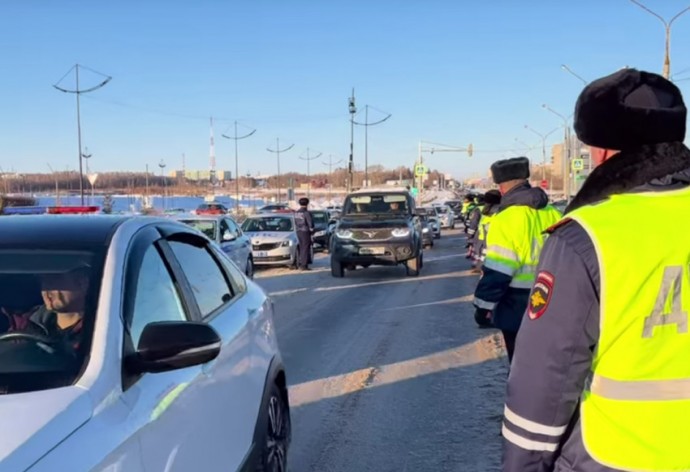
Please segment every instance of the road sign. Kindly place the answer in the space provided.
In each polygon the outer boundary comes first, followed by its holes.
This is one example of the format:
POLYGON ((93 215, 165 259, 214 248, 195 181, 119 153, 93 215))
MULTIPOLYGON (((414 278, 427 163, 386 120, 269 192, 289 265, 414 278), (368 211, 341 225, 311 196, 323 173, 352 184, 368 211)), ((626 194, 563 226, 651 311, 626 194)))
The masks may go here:
POLYGON ((422 164, 417 164, 415 167, 415 175, 416 177, 420 177, 426 174, 427 174, 428 170, 426 166, 422 164))
POLYGON ((541 180, 540 185, 541 188, 543 189, 547 189, 548 187, 548 181, 546 180, 541 180))
POLYGON ((410 190, 413 197, 416 197, 418 194, 418 188, 414 187, 413 186, 410 190))
POLYGON ((583 170, 584 168, 584 160, 582 159, 573 159, 572 162, 572 170, 583 170))

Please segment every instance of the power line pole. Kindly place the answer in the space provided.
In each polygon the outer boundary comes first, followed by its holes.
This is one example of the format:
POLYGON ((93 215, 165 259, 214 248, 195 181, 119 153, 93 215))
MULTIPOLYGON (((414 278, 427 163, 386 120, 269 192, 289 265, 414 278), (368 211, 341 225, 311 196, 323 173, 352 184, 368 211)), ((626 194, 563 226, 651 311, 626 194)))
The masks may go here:
POLYGON ((353 117, 353 124, 365 126, 365 170, 364 168, 365 176, 365 187, 369 187, 368 174, 368 130, 369 126, 373 126, 382 123, 387 120, 393 115, 389 114, 384 118, 376 122, 369 123, 368 118, 368 111, 370 106, 367 104, 365 107, 365 122, 361 123, 355 122, 353 117))
POLYGON ((167 184, 166 179, 164 174, 164 170, 166 166, 165 162, 162 158, 158 165, 160 167, 161 171, 161 177, 163 181, 163 189, 164 187, 163 196, 163 205, 162 205, 164 210, 166 209, 167 191, 167 184))
POLYGON ((281 189, 280 176, 281 178, 280 169, 280 153, 285 152, 293 148, 295 144, 292 144, 284 149, 280 149, 280 145, 279 138, 276 138, 276 149, 274 150, 267 148, 267 151, 277 154, 277 184, 278 188, 277 199, 277 203, 280 203, 281 193, 281 189))
POLYGON ((87 179, 88 179, 91 186, 91 198, 89 204, 93 204, 92 203, 94 199, 94 185, 91 181, 91 177, 89 165, 89 160, 92 156, 93 155, 88 153, 88 147, 85 147, 84 153, 82 154, 82 158, 86 160, 85 164, 86 172, 87 179))
POLYGON ((237 215, 239 212, 240 193, 239 190, 239 177, 238 154, 238 141, 249 137, 255 133, 257 129, 253 129, 250 133, 242 136, 238 136, 238 131, 237 129, 238 123, 236 120, 234 123, 234 136, 229 136, 225 134, 222 134, 223 137, 229 139, 233 139, 235 144, 235 183, 236 197, 235 208, 237 215))
POLYGON ((80 189, 81 205, 84 206, 83 170, 81 129, 80 108, 80 95, 86 93, 94 91, 106 85, 113 77, 110 77, 83 66, 76 64, 55 84, 52 86, 56 89, 65 93, 73 93, 76 95, 77 111, 78 152, 79 160, 79 165, 80 181, 79 179, 80 189), (79 78, 79 71, 80 67, 88 70, 106 78, 102 82, 95 86, 87 89, 80 89, 79 78), (72 70, 75 70, 76 80, 76 88, 73 90, 60 87, 59 84, 72 70))
POLYGON ((332 162, 332 155, 329 155, 329 161, 327 162, 323 162, 323 164, 328 166, 329 168, 329 188, 328 199, 330 203, 332 196, 332 187, 333 183, 332 174, 332 169, 333 165, 336 165, 344 161, 341 159, 336 162, 332 162))
POLYGON ((310 148, 307 148, 306 153, 307 153, 306 157, 300 156, 299 155, 299 159, 308 161, 307 162, 307 167, 308 189, 308 193, 307 198, 311 198, 310 192, 311 188, 310 169, 310 161, 319 158, 322 154, 320 151, 318 155, 310 157, 310 148))
POLYGON ((348 167, 348 171, 347 192, 349 193, 353 186, 353 172, 354 164, 353 160, 354 138, 354 117, 357 111, 355 103, 354 87, 351 96, 348 100, 348 108, 350 115, 351 133, 350 150, 348 167))

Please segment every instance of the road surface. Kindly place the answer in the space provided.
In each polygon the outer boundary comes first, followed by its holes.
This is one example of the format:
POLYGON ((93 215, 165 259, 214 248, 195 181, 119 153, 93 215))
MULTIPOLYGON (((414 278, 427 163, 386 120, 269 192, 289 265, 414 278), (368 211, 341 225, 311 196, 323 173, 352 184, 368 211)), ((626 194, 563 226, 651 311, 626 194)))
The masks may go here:
POLYGON ((301 273, 278 268, 258 272, 257 280, 274 298, 276 306, 276 328, 288 375, 293 422, 293 441, 289 461, 292 472, 439 471, 466 471, 487 472, 499 470, 501 443, 500 431, 507 365, 498 331, 477 328, 473 320, 472 295, 478 276, 470 272, 470 263, 463 257, 465 240, 459 231, 445 232, 433 249, 425 251, 424 266, 420 277, 406 277, 404 267, 373 267, 350 272, 342 279, 331 278, 327 255, 321 254, 316 258, 313 272, 301 273))

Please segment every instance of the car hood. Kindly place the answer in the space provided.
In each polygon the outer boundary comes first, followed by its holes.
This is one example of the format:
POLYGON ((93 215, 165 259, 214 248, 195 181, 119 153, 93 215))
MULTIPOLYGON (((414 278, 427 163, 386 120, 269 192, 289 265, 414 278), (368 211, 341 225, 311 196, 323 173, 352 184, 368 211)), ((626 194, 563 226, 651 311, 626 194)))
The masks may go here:
POLYGON ((371 217, 356 217, 352 218, 342 217, 338 225, 339 229, 362 228, 384 228, 399 227, 407 225, 407 220, 403 217, 399 217, 384 215, 374 215, 371 217))
POLYGON ((248 232, 244 233, 250 238, 252 244, 261 244, 265 243, 278 242, 290 239, 292 232, 265 232, 248 232))
POLYGON ((92 403, 87 391, 79 387, 71 386, 34 392, 4 395, 0 395, 0 415, 6 427, 0 429, 0 462, 3 470, 24 471, 91 418, 93 410, 92 403))

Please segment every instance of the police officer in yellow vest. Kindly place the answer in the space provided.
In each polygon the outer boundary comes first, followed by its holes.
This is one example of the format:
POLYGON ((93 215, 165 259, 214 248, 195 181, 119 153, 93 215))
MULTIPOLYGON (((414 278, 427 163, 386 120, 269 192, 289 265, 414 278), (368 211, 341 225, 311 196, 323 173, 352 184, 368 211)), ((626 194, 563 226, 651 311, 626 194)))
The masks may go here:
POLYGON ((486 253, 482 275, 476 288, 473 302, 476 308, 475 320, 486 318, 489 312, 494 325, 502 331, 509 359, 512 359, 517 334, 524 313, 527 307, 530 290, 534 281, 539 254, 545 238, 543 232, 561 218, 560 213, 548 203, 548 197, 542 188, 530 186, 528 179, 530 174, 529 161, 525 156, 495 162, 491 167, 492 176, 502 195, 499 211, 492 219, 486 242, 486 253))
POLYGON ((589 84, 576 103, 574 126, 579 139, 589 146, 596 167, 566 210, 566 217, 552 228, 542 252, 537 278, 531 291, 530 303, 518 337, 516 353, 510 374, 504 418, 504 472, 533 472, 690 471, 690 333, 687 326, 690 309, 690 150, 684 145, 687 111, 678 87, 658 75, 628 68, 589 84), (666 224, 640 230, 639 219, 651 214, 666 224))

